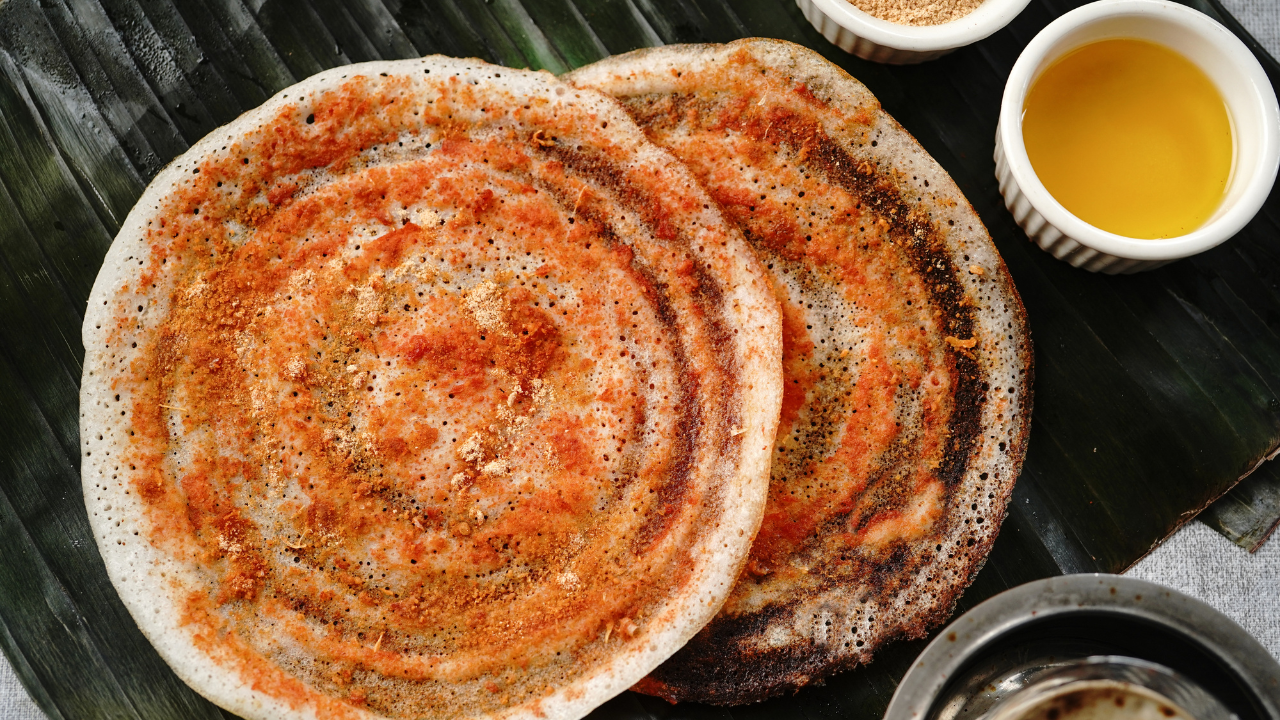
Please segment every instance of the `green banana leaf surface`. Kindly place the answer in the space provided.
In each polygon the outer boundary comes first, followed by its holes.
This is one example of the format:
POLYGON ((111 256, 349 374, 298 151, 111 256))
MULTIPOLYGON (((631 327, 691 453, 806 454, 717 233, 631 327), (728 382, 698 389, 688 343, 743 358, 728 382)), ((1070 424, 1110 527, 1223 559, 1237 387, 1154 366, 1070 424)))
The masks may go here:
POLYGON ((1260 548, 1280 525, 1280 462, 1267 462, 1212 504, 1197 518, 1233 542, 1252 552, 1260 548))
MULTIPOLYGON (((641 46, 765 36, 791 40, 816 49, 857 77, 953 176, 986 223, 1025 301, 1035 344, 1035 404, 1029 452, 998 542, 957 611, 1016 584, 1058 573, 1123 570, 1257 467, 1280 443, 1280 196, 1273 192, 1262 211, 1234 240, 1201 255, 1137 276, 1099 276, 1069 267, 1030 244, 1003 205, 993 174, 993 139, 1004 81, 1024 45, 1047 23, 1080 3, 1069 0, 1034 0, 1009 26, 983 41, 921 66, 890 67, 861 61, 827 44, 787 0, 27 0, 2 0, 0 15, 0 645, 37 703, 52 718, 230 718, 180 682, 141 635, 108 580, 83 509, 79 472, 78 391, 83 355, 80 331, 86 300, 104 254, 132 204, 159 169, 204 135, 300 79, 339 64, 440 53, 559 72, 641 46)), ((675 705, 626 692, 594 713, 596 718, 879 718, 923 640, 889 646, 870 664, 790 696, 738 709, 675 705)), ((1236 514, 1216 523, 1227 535, 1273 524, 1280 511, 1280 473, 1264 464, 1249 493, 1238 491, 1236 514)), ((1280 69, 1213 0, 1194 4, 1246 38, 1276 83, 1280 69)))

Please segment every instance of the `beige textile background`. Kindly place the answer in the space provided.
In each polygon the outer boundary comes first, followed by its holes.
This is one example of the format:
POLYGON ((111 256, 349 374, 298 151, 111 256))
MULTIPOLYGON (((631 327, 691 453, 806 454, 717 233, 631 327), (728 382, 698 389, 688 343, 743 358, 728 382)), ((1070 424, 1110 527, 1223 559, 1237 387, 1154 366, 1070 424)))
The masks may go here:
POLYGON ((1219 0, 1273 56, 1280 58, 1280 0, 1219 0))
MULTIPOLYGON (((1272 540, 1252 556, 1200 523, 1193 522, 1186 526, 1129 571, 1127 575, 1164 584, 1205 601, 1231 617, 1257 638, 1275 657, 1280 658, 1280 542, 1272 540)), ((1276 57, 1280 57, 1280 0, 1220 0, 1230 12, 1276 57)), ((44 716, 22 687, 7 660, 0 654, 0 720, 43 720, 44 716)))

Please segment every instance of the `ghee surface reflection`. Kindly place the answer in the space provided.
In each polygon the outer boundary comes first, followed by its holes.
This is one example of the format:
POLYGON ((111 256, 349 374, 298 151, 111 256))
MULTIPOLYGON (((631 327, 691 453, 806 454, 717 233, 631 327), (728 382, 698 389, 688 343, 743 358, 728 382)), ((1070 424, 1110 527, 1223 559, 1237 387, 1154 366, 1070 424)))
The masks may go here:
POLYGON ((1101 229, 1127 237, 1148 239, 1176 237, 1194 231, 1213 215, 1225 193, 1233 162, 1233 140, 1230 119, 1222 96, 1204 72, 1177 52, 1150 42, 1124 38, 1098 41, 1072 51, 1051 65, 1034 83, 1024 104, 1023 135, 1031 165, 1047 189, 1072 214, 1101 229))

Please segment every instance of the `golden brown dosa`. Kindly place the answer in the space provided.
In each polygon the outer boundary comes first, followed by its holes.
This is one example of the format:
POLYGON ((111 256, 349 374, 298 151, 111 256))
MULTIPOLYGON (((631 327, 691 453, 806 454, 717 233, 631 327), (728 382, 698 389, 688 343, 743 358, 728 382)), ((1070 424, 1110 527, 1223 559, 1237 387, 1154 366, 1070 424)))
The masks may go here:
POLYGON ((981 567, 999 528, 1024 453, 1031 406, 1031 349, 1022 302, 984 226, 951 178, 857 81, 810 50, 781 41, 745 40, 723 45, 668 46, 612 57, 566 76, 574 84, 603 90, 620 99, 652 139, 684 161, 743 232, 768 268, 783 309, 785 390, 766 515, 746 570, 722 611, 694 640, 637 687, 673 700, 733 704, 763 699, 863 662, 891 638, 921 636, 948 616, 957 598, 981 567))
POLYGON ((710 619, 732 586, 760 520, 780 400, 780 326, 776 301, 756 257, 684 168, 649 142, 613 100, 536 73, 435 57, 340 68, 311 78, 207 137, 157 176, 125 223, 95 284, 86 321, 82 413, 85 499, 109 574, 138 624, 183 679, 222 706, 246 717, 578 717, 644 676, 710 619))

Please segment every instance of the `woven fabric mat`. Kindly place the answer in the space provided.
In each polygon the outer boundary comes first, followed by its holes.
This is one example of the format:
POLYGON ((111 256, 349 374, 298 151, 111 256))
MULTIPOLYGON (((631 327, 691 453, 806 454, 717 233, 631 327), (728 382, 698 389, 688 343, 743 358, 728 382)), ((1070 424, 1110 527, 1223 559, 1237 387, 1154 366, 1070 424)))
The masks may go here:
POLYGON ((1273 538, 1252 554, 1237 546, 1204 524, 1191 521, 1128 571, 1125 575, 1168 586, 1205 602, 1231 618, 1257 639, 1273 656, 1280 660, 1280 543, 1273 538))
POLYGON ((1280 58, 1280 4, 1275 0, 1219 0, 1222 4, 1259 42, 1273 57, 1280 58))
POLYGON ((0 656, 0 720, 43 720, 45 717, 28 695, 5 657, 0 656))

